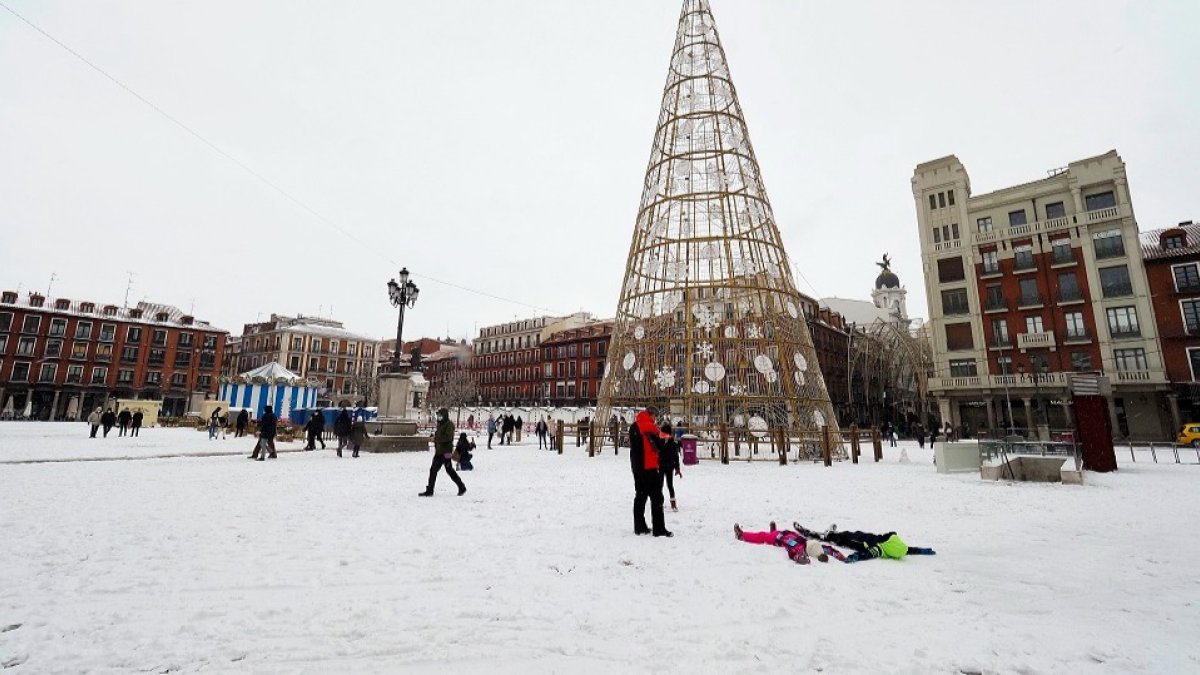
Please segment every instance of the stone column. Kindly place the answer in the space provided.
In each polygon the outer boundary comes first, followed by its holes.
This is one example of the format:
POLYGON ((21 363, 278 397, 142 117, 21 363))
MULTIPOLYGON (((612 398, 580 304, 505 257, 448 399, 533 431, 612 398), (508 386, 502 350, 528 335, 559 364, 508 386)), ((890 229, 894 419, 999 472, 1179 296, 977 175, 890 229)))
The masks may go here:
POLYGON ((1026 425, 1026 429, 1032 432, 1035 428, 1032 415, 1031 400, 1029 397, 1022 397, 1023 407, 1026 425))
POLYGON ((994 406, 994 399, 989 395, 985 400, 989 430, 989 435, 996 437, 996 422, 994 406))
POLYGON ((56 419, 57 415, 59 400, 60 400, 61 390, 56 389, 53 396, 51 409, 51 413, 49 419, 50 421, 54 421, 56 419))
POLYGON ((1122 434, 1119 423, 1119 419, 1114 396, 1106 396, 1106 401, 1110 418, 1110 422, 1114 438, 1119 438, 1122 434))
POLYGON ((1177 434, 1182 427, 1182 424, 1178 401, 1178 394, 1172 392, 1166 394, 1173 424, 1172 430, 1172 434, 1177 434))
POLYGON ((1074 430, 1074 423, 1072 409, 1072 403, 1068 394, 1064 394, 1064 398, 1062 406, 1066 422, 1067 428, 1074 430))

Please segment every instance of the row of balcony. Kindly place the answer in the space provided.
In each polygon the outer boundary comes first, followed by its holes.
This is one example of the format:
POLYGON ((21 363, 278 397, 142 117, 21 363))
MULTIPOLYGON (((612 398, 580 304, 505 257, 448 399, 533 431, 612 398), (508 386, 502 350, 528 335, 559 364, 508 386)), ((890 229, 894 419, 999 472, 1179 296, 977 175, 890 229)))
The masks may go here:
POLYGON ((972 232, 973 243, 978 244, 1044 232, 1052 232, 1065 229, 1078 224, 1090 224, 1117 219, 1126 215, 1124 207, 1119 205, 1111 207, 1020 225, 1014 225, 998 228, 985 232, 972 232))
MULTIPOLYGON (((968 389, 975 388, 1033 390, 1037 388, 1060 389, 1069 387, 1074 373, 1060 372, 1052 372, 1038 376, 1036 384, 1031 374, 1020 374, 998 375, 987 374, 971 376, 947 377, 935 377, 929 379, 929 390, 933 392, 957 389, 968 389)), ((1107 374, 1113 382, 1124 383, 1166 384, 1167 380, 1161 371, 1139 370, 1124 370, 1107 374)))

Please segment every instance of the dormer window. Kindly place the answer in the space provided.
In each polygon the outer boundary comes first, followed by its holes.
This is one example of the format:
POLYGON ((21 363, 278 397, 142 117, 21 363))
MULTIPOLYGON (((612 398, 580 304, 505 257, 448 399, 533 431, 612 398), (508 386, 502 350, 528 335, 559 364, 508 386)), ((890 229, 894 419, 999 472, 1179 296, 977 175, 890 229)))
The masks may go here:
POLYGON ((0 302, 7 304, 14 304, 17 300, 17 293, 10 291, 4 291, 0 296, 0 302))
POLYGON ((180 318, 180 323, 184 325, 194 325, 194 317, 190 316, 184 316, 180 318))
POLYGON ((83 302, 80 307, 81 311, 85 313, 92 313, 95 311, 95 307, 94 303, 88 302, 83 302))
POLYGON ((117 312, 117 307, 114 305, 109 305, 104 307, 103 314, 106 316, 116 316, 117 312))
POLYGON ((1181 249, 1188 246, 1186 232, 1176 229, 1162 233, 1160 241, 1161 245, 1164 249, 1181 249))
POLYGON ((55 301, 55 308, 58 310, 69 310, 71 304, 69 299, 63 299, 61 298, 55 301))
POLYGON ((31 307, 43 307, 45 298, 39 294, 31 294, 29 299, 29 303, 31 307))
POLYGON ((164 322, 168 321, 168 313, 164 312, 160 312, 155 315, 155 320, 159 322, 164 322))
POLYGON ((139 309, 130 309, 130 317, 134 319, 138 319, 142 318, 143 314, 143 310, 139 309))

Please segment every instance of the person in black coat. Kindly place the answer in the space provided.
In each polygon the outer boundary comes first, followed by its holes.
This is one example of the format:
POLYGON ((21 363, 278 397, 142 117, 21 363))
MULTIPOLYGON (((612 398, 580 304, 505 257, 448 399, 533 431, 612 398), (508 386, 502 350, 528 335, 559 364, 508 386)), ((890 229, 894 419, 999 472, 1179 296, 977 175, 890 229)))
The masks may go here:
POLYGON ((316 443, 320 442, 322 449, 326 449, 326 445, 323 440, 322 435, 324 431, 325 425, 324 417, 321 411, 315 411, 306 424, 304 428, 307 433, 307 444, 304 450, 315 450, 316 443))
POLYGON ((236 429, 235 438, 238 437, 244 436, 249 420, 249 416, 247 411, 243 408, 239 413, 236 419, 236 429))
POLYGON ((259 438, 253 453, 249 458, 261 461, 268 458, 274 459, 277 457, 274 441, 277 430, 277 419, 271 406, 267 405, 264 409, 264 413, 259 422, 259 438))
POLYGON ((673 476, 682 476, 680 466, 680 449, 670 423, 662 425, 661 429, 668 438, 664 440, 660 454, 660 469, 665 478, 666 485, 668 489, 672 511, 677 511, 676 495, 673 485, 673 476))
POLYGON ((349 413, 347 409, 343 407, 335 420, 334 427, 334 432, 338 441, 337 456, 342 458, 342 450, 350 445, 350 437, 352 426, 352 421, 349 413))
POLYGON ((142 411, 139 410, 132 415, 130 436, 135 437, 139 436, 139 431, 143 423, 144 415, 142 411))
POLYGON ((119 432, 119 436, 125 436, 131 421, 132 416, 127 408, 121 411, 117 418, 119 432))
POLYGON ((666 528, 663 514, 662 479, 659 463, 659 458, 663 445, 663 437, 655 421, 658 411, 655 406, 649 406, 639 413, 629 428, 630 452, 631 467, 635 483, 635 496, 633 505, 634 529, 636 535, 650 534, 668 537, 674 536, 666 528), (645 511, 647 501, 651 502, 653 529, 646 524, 645 511))
POLYGON ((101 417, 101 425, 103 428, 103 437, 106 437, 116 423, 116 415, 113 413, 111 408, 107 408, 101 417))
POLYGON ((460 433, 455 449, 455 451, 458 455, 459 470, 464 471, 469 471, 473 470, 473 454, 472 452, 476 447, 473 441, 469 439, 465 433, 460 433))

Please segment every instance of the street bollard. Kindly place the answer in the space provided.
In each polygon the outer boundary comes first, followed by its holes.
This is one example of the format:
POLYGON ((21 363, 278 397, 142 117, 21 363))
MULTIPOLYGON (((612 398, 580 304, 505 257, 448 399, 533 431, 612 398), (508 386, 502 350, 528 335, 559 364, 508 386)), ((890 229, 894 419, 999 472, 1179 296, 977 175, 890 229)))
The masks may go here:
POLYGON ((778 448, 779 464, 783 466, 787 465, 788 461, 786 448, 784 447, 783 438, 785 433, 785 429, 778 429, 778 435, 779 441, 777 446, 778 448))
POLYGON ((720 460, 722 464, 727 465, 729 464, 729 456, 728 441, 727 428, 725 424, 720 424, 720 460))
POLYGON ((562 420, 556 420, 556 448, 559 455, 563 454, 564 438, 564 424, 562 420))
POLYGON ((851 425, 850 430, 851 452, 853 464, 859 464, 860 446, 860 438, 858 429, 856 425, 851 425))
POLYGON ((827 467, 832 467, 832 441, 829 428, 828 426, 822 426, 822 453, 824 465, 827 467))
POLYGON ((878 427, 872 427, 871 433, 874 455, 874 462, 881 462, 883 455, 881 434, 878 427))

